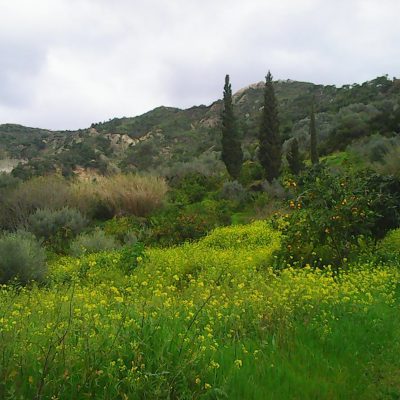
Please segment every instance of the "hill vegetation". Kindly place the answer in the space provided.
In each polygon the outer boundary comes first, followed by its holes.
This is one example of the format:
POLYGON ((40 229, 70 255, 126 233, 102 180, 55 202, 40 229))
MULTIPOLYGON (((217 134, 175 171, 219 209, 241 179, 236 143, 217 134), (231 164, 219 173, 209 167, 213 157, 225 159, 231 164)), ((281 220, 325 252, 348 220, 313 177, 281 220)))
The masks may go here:
MULTIPOLYGON (((103 174, 117 171, 142 171, 155 170, 164 175, 170 174, 183 167, 207 170, 215 167, 215 160, 219 160, 221 151, 220 130, 222 102, 217 101, 209 106, 197 106, 184 110, 166 107, 160 107, 140 116, 132 118, 116 118, 106 122, 92 124, 91 128, 74 131, 57 132, 8 124, 0 126, 0 158, 19 159, 23 161, 12 173, 25 180, 31 176, 60 171, 67 177, 86 169, 103 174)), ((346 85, 340 88, 293 81, 278 81, 273 83, 278 103, 278 112, 283 140, 287 142, 291 138, 297 138, 301 153, 309 150, 309 116, 311 103, 315 98, 315 117, 320 154, 325 155, 344 150, 350 145, 373 135, 391 137, 400 131, 400 109, 399 105, 400 81, 383 76, 362 84, 346 85)), ((263 82, 240 90, 233 96, 234 108, 243 141, 244 159, 254 161, 256 157, 260 112, 263 101, 263 82)))
POLYGON ((0 399, 265 399, 267 395, 275 399, 400 399, 400 316, 400 195, 399 82, 383 76, 365 84, 337 87, 287 81, 266 83, 252 85, 231 96, 228 78, 225 101, 184 110, 161 107, 139 117, 116 119, 76 132, 55 132, 12 125, 0 125, 0 151, 5 160, 25 157, 11 173, 0 173, 0 399))

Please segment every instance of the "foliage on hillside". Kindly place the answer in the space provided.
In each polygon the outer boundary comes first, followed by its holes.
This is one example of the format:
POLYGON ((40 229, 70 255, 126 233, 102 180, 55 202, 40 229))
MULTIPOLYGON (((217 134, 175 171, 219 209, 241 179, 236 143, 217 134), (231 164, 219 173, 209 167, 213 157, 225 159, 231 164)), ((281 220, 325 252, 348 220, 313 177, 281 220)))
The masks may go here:
POLYGON ((265 393, 276 399, 376 399, 399 398, 400 304, 398 285, 400 278, 399 249, 400 200, 398 118, 398 82, 383 77, 362 85, 337 88, 290 81, 273 83, 280 103, 281 127, 286 138, 295 137, 283 147, 289 155, 280 176, 271 183, 264 181, 262 167, 257 161, 256 131, 263 92, 258 84, 236 93, 234 101, 244 139, 245 160, 238 180, 230 181, 220 162, 220 103, 183 110, 161 107, 140 117, 117 119, 75 133, 35 131, 43 149, 11 139, 29 128, 10 125, 0 127, 0 155, 5 157, 10 149, 35 151, 35 158, 15 169, 13 175, 0 174, 0 399, 76 398, 265 399, 265 393), (316 97, 316 122, 321 154, 320 163, 312 166, 303 154, 308 151, 309 103, 316 97), (154 174, 117 173, 122 170, 152 169, 154 174))
MULTIPOLYGON (((49 172, 60 171, 67 177, 79 172, 81 168, 107 173, 119 168, 123 170, 147 170, 157 168, 162 171, 182 163, 188 163, 220 152, 220 120, 221 102, 217 101, 209 106, 198 106, 183 110, 166 107, 160 107, 140 116, 132 118, 116 118, 106 122, 92 124, 91 128, 70 132, 54 132, 8 124, 0 126, 0 158, 18 158, 28 162, 18 166, 13 174, 24 179, 49 172)), ((316 125, 321 154, 328 154, 338 150, 344 150, 347 145, 374 134, 390 136, 400 132, 399 80, 391 80, 384 76, 362 84, 346 85, 340 88, 293 81, 276 81, 274 85, 279 106, 280 127, 285 141, 294 136, 298 139, 301 153, 309 149, 309 118, 308 111, 314 98, 316 125)), ((233 98, 238 121, 242 136, 246 159, 256 159, 256 143, 262 100, 262 85, 256 84, 238 92, 233 98)))

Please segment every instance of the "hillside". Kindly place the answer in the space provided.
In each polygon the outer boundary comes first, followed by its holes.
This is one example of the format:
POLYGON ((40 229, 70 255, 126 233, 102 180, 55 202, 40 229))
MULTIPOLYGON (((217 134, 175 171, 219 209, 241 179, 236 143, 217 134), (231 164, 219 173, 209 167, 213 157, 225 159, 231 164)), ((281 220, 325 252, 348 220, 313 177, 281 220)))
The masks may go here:
MULTIPOLYGON (((183 110, 169 107, 159 107, 142 115, 131 118, 116 118, 105 122, 93 123, 90 128, 73 131, 52 131, 9 124, 0 125, 0 160, 10 168, 10 160, 21 160, 19 165, 13 173, 24 178, 57 170, 61 170, 65 176, 87 169, 103 173, 116 170, 144 170, 155 169, 162 171, 186 163, 195 162, 214 165, 219 158, 219 118, 222 103, 218 100, 208 106, 202 105, 183 110)), ((353 141, 376 133, 389 136, 400 132, 400 79, 391 80, 384 76, 362 84, 346 85, 340 88, 288 80, 274 82, 279 105, 279 112, 281 123, 281 133, 284 140, 294 137, 298 137, 302 151, 308 147, 308 113, 313 97, 316 102, 316 118, 321 154, 327 154, 344 149, 353 141)), ((242 134, 246 159, 253 159, 256 155, 258 118, 263 97, 263 81, 237 91, 234 100, 242 134)))

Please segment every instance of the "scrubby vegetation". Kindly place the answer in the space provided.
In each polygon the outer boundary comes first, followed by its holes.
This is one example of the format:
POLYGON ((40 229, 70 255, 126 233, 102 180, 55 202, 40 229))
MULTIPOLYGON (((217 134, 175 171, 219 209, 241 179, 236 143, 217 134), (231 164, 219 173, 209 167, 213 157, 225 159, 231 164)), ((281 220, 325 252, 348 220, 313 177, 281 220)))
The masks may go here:
POLYGON ((0 398, 196 398, 265 399, 265 393, 280 399, 303 398, 384 398, 389 394, 400 395, 397 379, 400 364, 394 354, 400 350, 400 329, 398 285, 400 274, 398 237, 400 192, 397 178, 338 164, 332 170, 323 160, 319 165, 305 168, 297 178, 286 171, 279 181, 257 183, 244 166, 242 183, 229 181, 227 175, 208 176, 191 173, 171 180, 165 199, 165 182, 151 178, 129 176, 104 178, 85 182, 69 181, 53 177, 13 184, 4 191, 6 201, 29 187, 44 186, 47 179, 63 186, 64 202, 44 196, 33 196, 25 206, 19 194, 20 208, 26 210, 26 226, 43 242, 49 254, 46 268, 44 248, 30 233, 5 233, 0 241, 2 286, 0 290, 0 352, 4 355, 0 371, 0 398), (158 200, 148 209, 148 200, 154 198, 158 200), (143 189, 161 186, 149 194, 143 189), (90 204, 87 210, 78 204, 90 204))
POLYGON ((46 256, 45 252, 33 235, 26 232, 21 231, 15 233, 3 234, 0 238, 0 283, 20 283, 25 284, 33 280, 39 282, 44 280, 46 272, 46 256))
MULTIPOLYGON (((0 174, 0 399, 13 399, 361 399, 399 399, 400 303, 400 184, 398 166, 398 135, 397 80, 380 78, 367 84, 337 89, 293 82, 275 83, 280 121, 264 116, 261 128, 273 135, 276 146, 272 175, 267 161, 271 158, 255 140, 268 142, 272 137, 261 134, 256 124, 262 93, 258 85, 231 98, 238 120, 233 131, 236 151, 243 145, 243 164, 234 166, 235 157, 219 161, 221 146, 213 135, 218 131, 212 117, 221 112, 218 102, 212 110, 204 106, 187 110, 160 108, 135 119, 115 119, 71 135, 66 146, 49 169, 37 159, 20 166, 10 175, 0 174), (112 156, 121 149, 109 137, 99 138, 108 132, 141 141, 128 144, 119 163, 112 156), (153 174, 122 173, 147 167, 153 174), (311 102, 315 101, 315 112, 308 118, 311 102), (163 137, 162 130, 169 131, 171 138, 163 137), (194 136, 203 135, 200 146, 194 136), (174 152, 169 152, 172 137, 174 152)), ((7 124, 0 145, 7 144, 11 155, 20 147, 37 156, 53 134, 47 131, 35 130, 35 145, 12 139, 14 130, 24 134, 24 128, 7 124)))

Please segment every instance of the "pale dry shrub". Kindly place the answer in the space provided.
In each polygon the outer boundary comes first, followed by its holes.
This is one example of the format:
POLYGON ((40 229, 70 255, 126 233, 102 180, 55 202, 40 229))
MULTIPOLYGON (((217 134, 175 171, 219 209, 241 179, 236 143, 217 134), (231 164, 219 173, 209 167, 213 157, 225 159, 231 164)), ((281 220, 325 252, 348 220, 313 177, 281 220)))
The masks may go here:
POLYGON ((162 178, 151 176, 142 176, 134 174, 120 174, 108 177, 100 177, 95 184, 96 186, 98 198, 102 204, 106 205, 113 215, 118 216, 128 215, 143 216, 147 215, 162 205, 164 199, 167 191, 167 185, 162 178))
POLYGON ((101 208, 100 201, 98 186, 96 185, 96 181, 76 181, 71 185, 70 190, 70 206, 79 210, 85 215, 92 217, 98 217, 99 209, 101 208))
POLYGON ((43 209, 56 210, 67 206, 70 201, 70 187, 68 182, 60 176, 53 175, 51 176, 35 177, 28 181, 24 182, 19 185, 11 192, 7 195, 4 207, 1 211, 2 223, 6 228, 13 228, 25 224, 30 214, 34 213, 37 209, 43 209))

